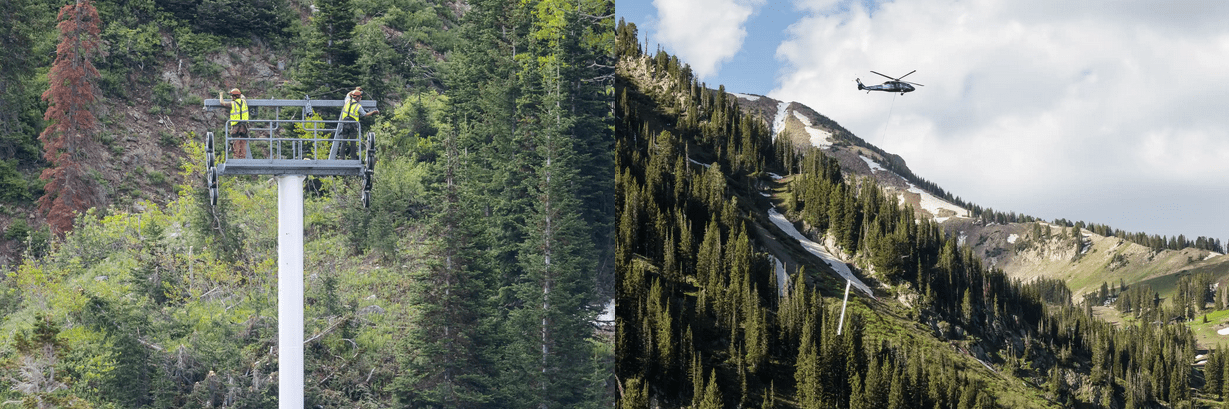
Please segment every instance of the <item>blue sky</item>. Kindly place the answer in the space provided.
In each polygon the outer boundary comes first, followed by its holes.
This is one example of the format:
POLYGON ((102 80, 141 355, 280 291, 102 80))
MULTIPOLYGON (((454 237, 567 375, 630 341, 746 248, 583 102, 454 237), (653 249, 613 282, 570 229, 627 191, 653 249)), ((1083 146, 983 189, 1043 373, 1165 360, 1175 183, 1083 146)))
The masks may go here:
POLYGON ((1167 235, 1206 236, 1229 240, 1229 74, 1229 23, 1229 1, 1138 2, 1042 0, 897 0, 883 3, 858 0, 617 0, 617 15, 637 24, 652 44, 682 58, 712 89, 723 83, 730 92, 762 94, 781 100, 801 102, 836 121, 864 139, 904 158, 915 173, 974 203, 999 210, 1028 214, 1049 220, 1061 218, 1106 224, 1121 229, 1167 235), (853 81, 882 82, 871 70, 898 76, 917 69, 907 80, 927 85, 905 96, 858 92, 853 81))
MULTIPOLYGON (((765 95, 774 88, 779 64, 775 56, 777 47, 785 38, 785 28, 797 21, 799 15, 792 4, 776 1, 770 1, 755 8, 744 25, 746 34, 742 45, 730 59, 719 66, 719 70, 703 79, 707 83, 715 87, 722 84, 728 89, 746 93, 765 95)), ((650 0, 627 1, 618 0, 616 10, 617 16, 636 23, 641 29, 641 42, 646 32, 650 35, 650 42, 654 48, 661 42, 656 40, 658 19, 657 10, 650 0)), ((666 47, 667 52, 674 54, 679 53, 670 47, 666 47)))

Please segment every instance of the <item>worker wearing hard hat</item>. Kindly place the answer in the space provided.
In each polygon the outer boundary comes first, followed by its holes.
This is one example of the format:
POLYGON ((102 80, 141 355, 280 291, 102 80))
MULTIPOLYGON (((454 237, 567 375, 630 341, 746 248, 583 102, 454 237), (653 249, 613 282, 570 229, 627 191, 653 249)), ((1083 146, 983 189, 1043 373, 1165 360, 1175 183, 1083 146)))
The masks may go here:
MULTIPOLYGON (((239 89, 235 88, 229 91, 233 101, 228 101, 224 100, 221 91, 218 97, 220 105, 225 106, 230 108, 230 114, 228 124, 231 138, 248 138, 248 128, 246 122, 234 122, 240 120, 249 120, 249 115, 247 101, 239 89)), ((247 156, 247 139, 238 139, 233 145, 234 159, 245 159, 247 156)))
POLYGON ((341 134, 342 139, 348 139, 352 140, 341 144, 341 158, 347 158, 358 159, 358 155, 356 143, 357 139, 358 122, 361 117, 365 117, 379 112, 378 109, 368 112, 361 106, 362 88, 357 86, 355 89, 347 94, 341 115, 339 120, 343 122, 339 125, 342 127, 341 134))

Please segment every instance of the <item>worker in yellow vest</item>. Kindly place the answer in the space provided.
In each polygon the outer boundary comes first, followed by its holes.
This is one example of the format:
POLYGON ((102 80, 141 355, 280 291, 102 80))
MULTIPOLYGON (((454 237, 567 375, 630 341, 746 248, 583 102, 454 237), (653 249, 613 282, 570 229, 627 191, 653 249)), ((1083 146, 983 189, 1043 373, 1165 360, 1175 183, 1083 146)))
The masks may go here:
POLYGON ((379 109, 368 112, 361 106, 362 88, 357 86, 355 89, 347 94, 340 119, 341 123, 341 139, 350 139, 340 145, 341 151, 340 158, 358 159, 358 154, 356 142, 357 140, 358 121, 362 118, 379 112, 379 109))
MULTIPOLYGON (((218 97, 220 105, 225 106, 230 108, 230 114, 228 124, 231 138, 248 138, 248 128, 246 123, 242 122, 234 122, 237 120, 248 120, 249 116, 248 107, 246 99, 242 94, 239 89, 235 88, 229 91, 233 101, 227 101, 222 98, 222 94, 220 91, 218 97)), ((234 153, 233 158, 238 159, 245 159, 247 156, 247 139, 242 139, 234 141, 233 148, 234 153)))

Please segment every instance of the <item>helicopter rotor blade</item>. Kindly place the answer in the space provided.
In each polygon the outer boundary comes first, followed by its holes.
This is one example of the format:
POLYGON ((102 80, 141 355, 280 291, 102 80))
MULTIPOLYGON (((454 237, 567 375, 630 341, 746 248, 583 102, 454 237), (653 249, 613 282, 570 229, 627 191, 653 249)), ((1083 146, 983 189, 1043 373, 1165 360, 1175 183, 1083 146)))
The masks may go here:
POLYGON ((897 80, 894 78, 880 73, 873 71, 869 71, 876 74, 887 78, 893 80, 897 80))
POLYGON ((906 77, 911 74, 917 71, 915 70, 914 70, 910 72, 895 79, 898 81, 903 78, 906 77))

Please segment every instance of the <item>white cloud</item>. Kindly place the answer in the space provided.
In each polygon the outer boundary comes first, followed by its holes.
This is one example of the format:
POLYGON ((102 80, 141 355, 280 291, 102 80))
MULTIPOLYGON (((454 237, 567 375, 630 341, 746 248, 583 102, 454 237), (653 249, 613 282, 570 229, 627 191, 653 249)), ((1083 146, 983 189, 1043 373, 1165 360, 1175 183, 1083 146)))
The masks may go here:
MULTIPOLYGON (((799 101, 832 118, 867 141, 903 156, 915 172, 978 204, 1029 213, 1024 203, 1042 206, 1074 193, 1114 195, 1097 187, 1122 184, 1143 191, 1172 184, 1229 186, 1229 116, 1223 114, 1229 98, 1229 28, 1220 17, 1229 14, 1229 3, 1208 1, 1171 3, 978 0, 901 0, 877 5, 872 15, 858 0, 834 9, 831 1, 797 0, 796 7, 813 13, 789 27, 786 40, 776 50, 783 65, 776 89, 768 94, 776 99, 799 101), (906 96, 857 92, 854 77, 868 84, 884 81, 869 69, 895 76, 918 70, 906 79, 926 85, 906 96)), ((1185 231, 1187 235, 1224 235, 1229 224, 1213 230, 1185 231)), ((1059 213, 1034 215, 1045 217, 1077 217, 1059 213)), ((1155 204, 1186 198, 1158 197, 1155 204)), ((1085 220, 1116 225, 1093 216, 1085 220)), ((1132 193, 1130 201, 1148 196, 1132 193)))
POLYGON ((754 7, 764 4, 764 0, 652 0, 658 11, 658 20, 656 26, 657 40, 691 65, 694 72, 702 79, 715 74, 719 69, 720 64, 731 59, 741 48, 746 35, 744 25, 754 11, 754 7))

